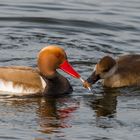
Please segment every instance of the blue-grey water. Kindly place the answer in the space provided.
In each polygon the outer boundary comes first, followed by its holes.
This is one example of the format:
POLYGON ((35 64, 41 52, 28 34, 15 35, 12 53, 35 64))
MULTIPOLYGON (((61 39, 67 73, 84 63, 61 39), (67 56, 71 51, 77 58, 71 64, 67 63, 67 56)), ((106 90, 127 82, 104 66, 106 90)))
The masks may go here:
MULTIPOLYGON (((106 55, 110 55, 116 57, 123 54, 132 53, 140 53, 140 0, 60 0, 0 0, 0 66, 15 65, 36 66, 36 57, 39 50, 43 47, 50 44, 56 44, 60 45, 66 50, 69 60, 78 72, 85 78, 92 72, 93 67, 99 59, 106 55)), ((11 98, 0 96, 0 139, 3 140, 7 139, 28 140, 34 139, 35 140, 140 140, 140 88, 137 87, 133 88, 109 89, 103 88, 99 82, 92 87, 96 92, 94 96, 87 91, 78 80, 65 75, 71 82, 74 88, 73 95, 54 99, 52 98, 11 98)))

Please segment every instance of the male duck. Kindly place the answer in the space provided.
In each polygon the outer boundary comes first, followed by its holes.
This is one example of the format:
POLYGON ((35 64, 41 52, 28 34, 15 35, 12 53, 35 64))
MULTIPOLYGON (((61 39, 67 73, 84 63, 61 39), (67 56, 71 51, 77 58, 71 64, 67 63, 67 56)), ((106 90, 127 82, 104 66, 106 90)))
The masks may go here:
POLYGON ((63 76, 59 73, 58 73, 56 69, 60 69, 76 78, 80 78, 80 76, 72 67, 67 60, 67 56, 64 50, 65 49, 63 49, 56 45, 51 45, 49 46, 44 48, 39 52, 37 61, 38 67, 38 68, 27 67, 23 66, 14 66, 0 67, 0 89, 1 93, 5 94, 5 92, 9 92, 12 95, 29 95, 33 94, 48 95, 56 95, 54 94, 60 95, 70 93, 72 92, 72 88, 68 80, 63 76))

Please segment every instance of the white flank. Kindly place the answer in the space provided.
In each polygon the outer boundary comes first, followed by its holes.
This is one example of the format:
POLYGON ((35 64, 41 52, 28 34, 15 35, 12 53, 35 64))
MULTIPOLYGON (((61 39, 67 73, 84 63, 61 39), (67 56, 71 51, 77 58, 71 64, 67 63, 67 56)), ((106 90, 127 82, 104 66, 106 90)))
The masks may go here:
POLYGON ((1 94, 5 94, 16 95, 20 96, 25 95, 36 93, 40 90, 37 89, 29 88, 28 89, 24 89, 24 87, 22 85, 18 86, 19 85, 15 86, 12 81, 3 81, 1 78, 0 80, 0 91, 3 91, 1 92, 0 93, 1 94), (9 93, 4 93, 7 92, 9 93))

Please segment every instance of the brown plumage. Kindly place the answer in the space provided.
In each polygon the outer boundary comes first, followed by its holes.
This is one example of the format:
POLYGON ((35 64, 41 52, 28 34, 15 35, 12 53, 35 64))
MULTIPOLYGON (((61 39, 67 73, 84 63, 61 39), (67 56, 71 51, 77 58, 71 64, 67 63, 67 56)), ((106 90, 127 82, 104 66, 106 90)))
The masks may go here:
POLYGON ((132 86, 140 86, 140 56, 139 54, 136 54, 132 55, 127 55, 121 56, 118 58, 116 60, 109 56, 104 57, 96 64, 96 68, 94 72, 92 74, 87 80, 89 83, 94 84, 97 80, 102 79, 102 82, 104 86, 111 87, 115 87, 132 86), (98 75, 98 79, 97 77, 98 75))
MULTIPOLYGON (((56 69, 60 68, 60 64, 62 68, 62 64, 65 60, 68 63, 66 54, 64 50, 58 46, 54 45, 49 46, 44 48, 39 52, 37 60, 38 68, 34 68, 22 66, 14 66, 0 67, 0 94, 7 94, 6 91, 7 92, 11 92, 9 93, 8 94, 13 95, 27 95, 31 94, 48 95, 53 95, 58 96, 64 94, 70 93, 72 92, 72 88, 69 82, 65 77, 58 73, 56 69)), ((66 73, 68 70, 67 68, 66 73)))

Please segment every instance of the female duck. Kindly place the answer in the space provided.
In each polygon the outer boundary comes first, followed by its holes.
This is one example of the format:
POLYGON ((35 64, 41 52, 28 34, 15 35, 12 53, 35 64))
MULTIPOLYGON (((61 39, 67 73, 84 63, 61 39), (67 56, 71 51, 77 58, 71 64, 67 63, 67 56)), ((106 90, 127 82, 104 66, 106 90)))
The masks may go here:
POLYGON ((140 86, 140 55, 136 54, 134 55, 126 55, 122 56, 117 59, 116 60, 109 56, 106 56, 101 59, 96 65, 93 72, 89 77, 87 80, 87 83, 85 83, 85 88, 87 84, 93 84, 99 80, 100 79, 102 79, 103 85, 107 87, 116 87, 133 86, 140 86))
POLYGON ((63 71, 76 78, 79 78, 80 76, 72 67, 69 63, 68 63, 66 54, 64 50, 58 46, 54 45, 53 45, 46 47, 41 50, 38 55, 38 61, 37 59, 38 68, 36 69, 30 67, 20 66, 16 66, 0 67, 0 88, 1 94, 6 94, 8 91, 10 95, 29 95, 33 94, 48 95, 55 95, 55 94, 59 95, 63 94, 70 93, 72 92, 72 88, 69 82, 65 77, 58 73, 56 69, 62 69, 63 71))

